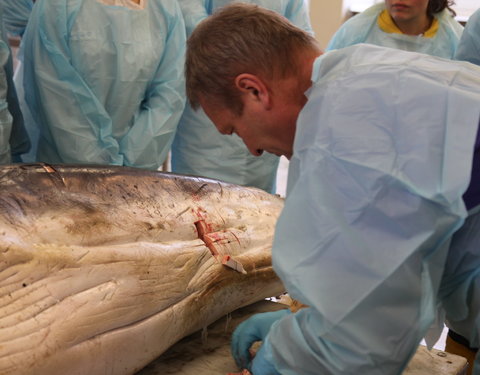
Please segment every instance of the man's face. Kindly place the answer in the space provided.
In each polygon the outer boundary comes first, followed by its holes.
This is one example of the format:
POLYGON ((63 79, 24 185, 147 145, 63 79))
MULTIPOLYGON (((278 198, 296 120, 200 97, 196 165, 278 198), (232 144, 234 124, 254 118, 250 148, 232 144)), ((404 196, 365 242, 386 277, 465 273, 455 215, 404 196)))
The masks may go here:
POLYGON ((393 19, 397 22, 408 22, 412 21, 416 19, 425 19, 429 0, 385 0, 385 4, 388 11, 393 19))
POLYGON ((273 111, 263 111, 245 104, 242 114, 238 115, 229 109, 215 105, 207 101, 201 101, 200 104, 207 115, 215 125, 220 133, 228 135, 237 134, 243 141, 251 153, 256 156, 260 156, 265 151, 279 156, 283 155, 290 159, 293 152, 293 145, 296 120, 298 113, 276 113, 273 111))

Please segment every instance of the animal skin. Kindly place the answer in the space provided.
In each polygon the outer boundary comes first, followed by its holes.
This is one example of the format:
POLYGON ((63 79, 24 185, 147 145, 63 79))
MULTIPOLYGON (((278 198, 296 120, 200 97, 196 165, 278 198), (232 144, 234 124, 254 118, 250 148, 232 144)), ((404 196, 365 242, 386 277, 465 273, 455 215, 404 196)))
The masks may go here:
POLYGON ((182 338, 202 328, 235 309, 283 292, 284 288, 272 269, 270 252, 275 223, 283 205, 283 199, 256 189, 237 186, 213 180, 121 167, 57 166, 37 165, 0 166, 0 374, 31 375, 107 375, 134 374, 182 338), (244 267, 245 274, 221 264, 228 257, 244 267))

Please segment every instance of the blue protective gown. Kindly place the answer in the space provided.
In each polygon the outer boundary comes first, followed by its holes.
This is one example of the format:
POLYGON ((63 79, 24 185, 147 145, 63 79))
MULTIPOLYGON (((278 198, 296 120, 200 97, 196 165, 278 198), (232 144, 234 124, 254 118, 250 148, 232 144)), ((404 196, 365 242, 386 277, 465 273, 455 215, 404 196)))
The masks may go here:
POLYGON ((463 29, 463 27, 455 20, 447 9, 435 15, 439 23, 439 27, 434 37, 429 38, 421 36, 415 36, 402 34, 388 33, 381 30, 377 23, 377 19, 380 14, 385 8, 384 1, 371 7, 346 21, 334 35, 327 46, 327 51, 345 47, 360 43, 367 43, 387 47, 422 53, 447 58, 453 58, 463 29))
POLYGON ((185 28, 180 8, 176 0, 142 0, 139 6, 130 0, 51 0, 37 2, 34 7, 24 37, 24 61, 25 77, 24 84, 26 101, 40 129, 37 160, 51 163, 88 163, 122 165, 156 169, 162 164, 169 150, 185 101, 183 70, 185 45, 185 28))
MULTIPOLYGON (((17 155, 17 161, 32 162, 36 161, 36 156, 39 133, 38 127, 32 117, 24 98, 23 79, 23 44, 21 42, 16 54, 17 64, 13 77, 13 81, 18 99, 19 112, 22 114, 26 131, 30 140, 31 146, 29 150, 24 147, 21 151, 21 155, 17 155)), ((7 35, 22 37, 25 31, 32 8, 34 4, 34 0, 2 0, 4 11, 4 24, 7 35)))
MULTIPOLYGON (((30 141, 24 126, 23 116, 20 108, 13 80, 13 62, 11 52, 9 47, 7 34, 4 26, 6 22, 2 22, 0 33, 0 71, 0 133, 0 163, 18 162, 21 161, 20 155, 28 151, 30 147, 30 141)), ((4 4, 0 2, 0 20, 5 20, 4 4)))
MULTIPOLYGON (((241 139, 236 135, 229 136, 223 135, 217 131, 214 125, 201 109, 194 111, 191 106, 187 103, 178 128, 172 148, 172 170, 177 173, 199 175, 214 178, 241 185, 258 187, 269 192, 275 192, 275 183, 279 157, 265 152, 262 156, 258 157, 251 155, 241 139)), ((251 0, 243 2, 256 4, 275 11, 283 15, 300 28, 312 33, 308 15, 308 10, 303 0, 251 0)), ((188 36, 198 23, 219 8, 235 1, 229 0, 179 0, 184 16, 188 36)))
POLYGON ((34 4, 33 0, 1 0, 4 8, 4 22, 6 30, 9 34, 21 37, 24 34, 29 17, 34 4))
POLYGON ((460 63, 423 55, 370 45, 361 44, 324 54, 315 61, 312 77, 313 87, 307 92, 308 100, 298 119, 293 154, 290 164, 287 199, 277 225, 272 253, 274 267, 292 297, 311 307, 285 317, 273 325, 265 341, 266 357, 282 375, 357 374, 381 375, 400 374, 405 367, 440 310, 444 308, 450 325, 474 345, 479 345, 480 320, 480 247, 480 220, 473 207, 468 214, 462 197, 470 183, 474 145, 480 118, 480 68, 468 63, 460 63), (443 270, 447 274, 441 283, 443 270), (447 256, 450 263, 444 266, 447 256))
POLYGON ((468 61, 475 64, 480 65, 480 8, 469 18, 461 38, 456 52, 455 59, 464 61, 468 61))

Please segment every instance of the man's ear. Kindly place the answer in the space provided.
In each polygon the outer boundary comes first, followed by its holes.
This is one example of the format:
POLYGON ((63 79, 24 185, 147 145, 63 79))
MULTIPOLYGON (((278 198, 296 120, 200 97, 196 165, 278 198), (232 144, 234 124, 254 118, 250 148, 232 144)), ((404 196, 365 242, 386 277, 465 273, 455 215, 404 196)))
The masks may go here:
POLYGON ((246 73, 242 73, 235 78, 235 84, 237 88, 242 94, 245 100, 250 100, 257 103, 262 105, 267 108, 270 108, 271 104, 271 99, 269 91, 265 83, 257 76, 252 74, 246 73))

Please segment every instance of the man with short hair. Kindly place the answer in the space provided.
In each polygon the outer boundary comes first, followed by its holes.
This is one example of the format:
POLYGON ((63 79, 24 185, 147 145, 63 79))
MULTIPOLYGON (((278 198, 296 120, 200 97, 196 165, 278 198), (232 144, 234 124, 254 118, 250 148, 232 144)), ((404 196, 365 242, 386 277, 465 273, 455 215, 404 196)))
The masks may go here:
MULTIPOLYGON (((195 175, 218 179, 231 183, 246 186, 253 186, 272 193, 276 193, 276 176, 280 158, 273 154, 266 152, 260 157, 253 157, 238 136, 227 137, 217 132, 213 124, 202 110, 195 111, 187 103, 180 120, 172 146, 172 171, 176 173, 195 175)), ((304 0, 243 0, 240 2, 248 2, 276 12, 285 17, 298 27, 312 34, 308 12, 308 6, 304 0)), ((198 24, 216 10, 226 5, 239 2, 241 0, 179 0, 184 18, 188 37, 198 24)), ((222 55, 230 52, 222 50, 218 50, 211 53, 219 54, 218 58, 222 59, 222 55)), ((218 57, 212 54, 211 58, 214 62, 218 57)), ((219 71, 223 69, 222 65, 218 67, 219 71)))
POLYGON ((448 325, 475 345, 479 344, 480 276, 480 192, 477 185, 469 183, 480 178, 480 142, 477 135, 480 115, 480 70, 469 64, 453 62, 431 56, 368 45, 358 45, 322 54, 314 38, 274 13, 251 5, 239 4, 226 7, 201 23, 188 40, 186 68, 187 95, 193 107, 201 106, 222 134, 239 134, 254 156, 266 151, 290 158, 287 199, 277 226, 272 252, 273 266, 292 297, 309 306, 295 313, 282 311, 256 315, 240 325, 233 335, 232 352, 239 366, 250 369, 254 375, 281 374, 317 375, 322 374, 401 374, 438 314, 445 312, 448 325), (260 339, 264 343, 252 360, 249 351, 250 345, 260 339))

